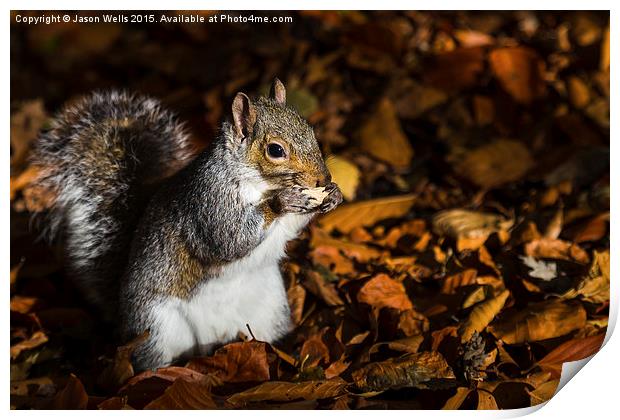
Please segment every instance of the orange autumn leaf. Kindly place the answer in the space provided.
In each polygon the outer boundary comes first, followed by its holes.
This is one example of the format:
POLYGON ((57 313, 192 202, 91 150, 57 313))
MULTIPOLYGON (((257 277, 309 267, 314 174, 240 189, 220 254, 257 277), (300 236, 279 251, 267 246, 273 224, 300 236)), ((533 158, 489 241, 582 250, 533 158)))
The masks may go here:
POLYGON ((358 293, 357 298, 359 302, 366 303, 375 308, 380 309, 386 307, 402 310, 409 310, 414 308, 407 295, 403 284, 395 280, 384 274, 379 274, 371 279, 362 287, 358 293))
POLYGON ((543 78, 545 67, 544 63, 539 57, 535 51, 526 47, 509 47, 505 48, 499 48, 492 51, 489 56, 489 61, 492 72, 499 81, 504 89, 518 102, 522 104, 528 105, 534 100, 544 95, 546 88, 543 78))

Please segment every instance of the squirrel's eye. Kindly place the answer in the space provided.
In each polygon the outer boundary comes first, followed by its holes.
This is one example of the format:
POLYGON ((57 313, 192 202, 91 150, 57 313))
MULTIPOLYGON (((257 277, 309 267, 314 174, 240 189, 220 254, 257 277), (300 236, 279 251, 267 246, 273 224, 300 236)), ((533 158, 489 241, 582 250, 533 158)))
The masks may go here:
POLYGON ((284 148, 280 145, 276 143, 269 143, 267 147, 267 151, 270 157, 275 158, 281 158, 285 157, 286 154, 284 148))

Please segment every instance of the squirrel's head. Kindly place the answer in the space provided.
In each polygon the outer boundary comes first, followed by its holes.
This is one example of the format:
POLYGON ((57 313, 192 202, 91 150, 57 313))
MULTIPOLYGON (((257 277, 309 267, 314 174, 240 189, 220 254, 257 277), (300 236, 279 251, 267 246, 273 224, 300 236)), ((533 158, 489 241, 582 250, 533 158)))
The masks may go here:
POLYGON ((326 166, 312 128, 298 113, 286 104, 286 90, 282 82, 276 78, 272 86, 269 97, 262 97, 252 100, 243 93, 237 93, 232 105, 232 145, 242 151, 248 164, 258 169, 261 174, 270 184, 280 187, 298 185, 309 187, 326 186, 331 180, 331 176, 326 166))

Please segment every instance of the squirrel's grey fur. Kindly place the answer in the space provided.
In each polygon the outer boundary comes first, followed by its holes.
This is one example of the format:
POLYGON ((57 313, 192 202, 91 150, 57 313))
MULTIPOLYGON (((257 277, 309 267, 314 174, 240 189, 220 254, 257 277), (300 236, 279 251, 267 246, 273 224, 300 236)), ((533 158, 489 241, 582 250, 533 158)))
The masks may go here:
POLYGON ((329 176, 312 130, 306 121, 284 103, 285 88, 276 80, 277 96, 252 100, 238 93, 233 106, 233 123, 223 123, 222 132, 210 149, 201 153, 190 163, 191 147, 182 124, 155 100, 118 92, 96 93, 67 108, 56 117, 50 131, 42 135, 37 144, 34 162, 43 168, 42 184, 55 190, 57 197, 48 222, 50 233, 64 232, 69 268, 86 295, 113 316, 118 315, 123 333, 127 339, 149 330, 149 338, 135 350, 134 361, 137 370, 166 365, 181 357, 210 350, 213 345, 232 340, 249 325, 257 339, 272 341, 282 337, 290 329, 290 315, 278 263, 283 254, 286 242, 296 236, 314 214, 331 210, 342 201, 342 195, 329 176), (286 140, 295 164, 263 168, 258 144, 272 134, 286 140), (330 193, 322 203, 311 202, 302 190, 321 185, 330 193))

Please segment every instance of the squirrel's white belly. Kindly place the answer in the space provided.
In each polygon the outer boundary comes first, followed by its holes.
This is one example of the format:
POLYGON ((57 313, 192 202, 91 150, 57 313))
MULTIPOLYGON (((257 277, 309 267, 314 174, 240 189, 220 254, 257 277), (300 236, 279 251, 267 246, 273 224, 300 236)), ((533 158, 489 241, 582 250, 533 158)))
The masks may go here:
POLYGON ((157 325, 153 326, 156 330, 157 344, 169 363, 182 356, 208 353, 214 345, 234 340, 241 333, 249 336, 248 325, 257 340, 270 342, 279 339, 290 330, 290 313, 285 289, 279 267, 279 261, 284 256, 286 243, 298 235, 299 231, 309 222, 311 215, 296 215, 288 214, 274 221, 261 244, 245 257, 224 267, 220 275, 204 282, 190 300, 174 299, 154 308, 157 325))

